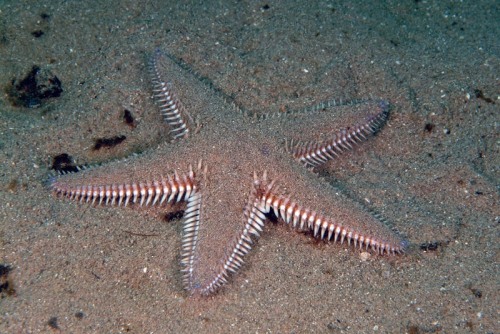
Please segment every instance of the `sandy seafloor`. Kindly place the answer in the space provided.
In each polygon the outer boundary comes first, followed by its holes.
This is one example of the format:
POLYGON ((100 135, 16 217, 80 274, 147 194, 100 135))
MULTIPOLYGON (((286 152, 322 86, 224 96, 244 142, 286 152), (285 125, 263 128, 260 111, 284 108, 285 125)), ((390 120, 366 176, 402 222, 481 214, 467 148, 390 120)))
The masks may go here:
POLYGON ((1 278, 0 333, 62 332, 67 333, 308 333, 500 333, 499 262, 500 207, 499 202, 500 170, 500 4, 496 1, 320 1, 313 4, 296 1, 251 2, 243 1, 178 3, 165 1, 86 1, 3 1, 0 5, 0 195, 0 262, 12 270, 1 278), (191 298, 183 291, 180 270, 180 223, 153 219, 133 210, 87 206, 56 198, 46 186, 52 158, 66 152, 78 163, 102 162, 161 144, 168 134, 153 102, 146 63, 149 56, 157 49, 167 50, 251 112, 263 114, 275 110, 295 110, 334 98, 381 97, 395 106, 387 126, 365 155, 350 155, 331 165, 330 182, 383 216, 409 241, 407 255, 395 257, 364 256, 350 247, 317 242, 282 225, 267 228, 241 269, 217 295, 200 300, 191 298), (63 96, 43 103, 39 108, 14 108, 4 90, 12 80, 24 78, 34 64, 62 81, 63 96), (93 140, 123 135, 128 139, 114 148, 92 151, 93 140), (123 123, 124 108, 130 110, 135 120, 135 128, 123 123), (128 233, 158 235, 146 237, 128 233))

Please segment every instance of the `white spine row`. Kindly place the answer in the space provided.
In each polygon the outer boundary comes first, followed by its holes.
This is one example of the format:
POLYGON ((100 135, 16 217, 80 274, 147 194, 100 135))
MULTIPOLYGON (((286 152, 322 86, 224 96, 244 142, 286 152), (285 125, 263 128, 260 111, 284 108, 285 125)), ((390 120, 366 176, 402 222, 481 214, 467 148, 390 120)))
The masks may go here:
POLYGON ((334 158, 344 151, 352 149, 353 146, 367 139, 367 136, 371 135, 376 132, 379 128, 387 119, 389 112, 388 106, 385 103, 382 105, 383 109, 380 113, 368 116, 364 122, 356 125, 347 131, 342 131, 336 134, 330 140, 319 142, 297 143, 292 149, 293 156, 300 161, 314 167, 318 166, 334 158))
POLYGON ((181 262, 184 267, 182 270, 183 274, 184 272, 183 281, 184 288, 188 291, 192 291, 196 289, 193 285, 193 278, 195 274, 196 250, 200 221, 201 202, 202 198, 200 192, 194 191, 187 199, 187 207, 185 213, 183 225, 182 248, 182 258, 181 262))
POLYGON ((187 114, 183 105, 171 88, 171 84, 162 80, 161 74, 156 57, 153 57, 152 62, 152 81, 154 85, 153 93, 155 93, 154 97, 159 105, 160 112, 162 112, 168 124, 174 127, 170 132, 174 134, 174 139, 183 136, 188 136, 189 130, 185 117, 187 114))
POLYGON ((176 201, 180 201, 184 198, 189 199, 192 193, 196 192, 195 175, 190 165, 190 170, 188 174, 180 176, 175 171, 174 175, 160 181, 155 181, 140 183, 123 184, 101 185, 88 185, 68 186, 56 179, 52 183, 52 187, 56 193, 73 200, 76 200, 101 204, 110 205, 122 205, 127 206, 130 201, 136 204, 140 198, 140 205, 150 205, 161 204, 165 201, 170 202, 177 196, 176 201))

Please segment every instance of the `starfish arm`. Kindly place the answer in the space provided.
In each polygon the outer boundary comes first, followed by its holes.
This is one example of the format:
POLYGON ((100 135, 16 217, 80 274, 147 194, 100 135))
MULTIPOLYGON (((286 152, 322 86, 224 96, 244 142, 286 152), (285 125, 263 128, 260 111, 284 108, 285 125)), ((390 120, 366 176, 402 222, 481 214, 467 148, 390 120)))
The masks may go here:
MULTIPOLYGON (((355 247, 370 249, 381 255, 386 254, 400 254, 404 252, 406 242, 400 238, 374 217, 353 202, 339 196, 332 197, 330 202, 335 204, 335 208, 326 212, 322 212, 313 207, 299 204, 299 200, 281 195, 275 188, 274 183, 267 183, 265 176, 263 181, 255 180, 257 196, 257 206, 262 213, 269 213, 272 208, 277 217, 299 230, 310 230, 315 238, 331 240, 335 243, 339 241, 342 245, 346 240, 349 246, 352 242, 355 247)), ((314 184, 310 191, 317 191, 318 187, 314 184)))
POLYGON ((261 207, 259 207, 259 201, 254 190, 251 195, 245 208, 243 213, 242 226, 241 230, 229 245, 210 279, 202 286, 196 286, 196 291, 192 290, 193 286, 190 281, 188 275, 190 270, 186 273, 185 280, 186 286, 188 286, 187 290, 191 290, 192 293, 197 292, 204 296, 215 293, 227 282, 230 275, 235 273, 244 263, 243 258, 251 249, 253 244, 252 235, 254 239, 258 238, 264 224, 265 217, 261 207))
MULTIPOLYGON (((314 168, 336 158, 342 153, 352 149, 358 144, 367 140, 381 129, 389 116, 390 107, 387 101, 377 101, 367 100, 353 106, 359 106, 361 110, 357 116, 357 122, 353 122, 351 117, 341 122, 336 121, 335 124, 342 123, 342 129, 335 131, 333 127, 333 116, 329 111, 320 112, 316 111, 312 113, 320 114, 315 117, 307 117, 315 120, 315 124, 310 124, 311 121, 300 117, 300 122, 287 122, 286 126, 287 132, 292 134, 287 151, 291 153, 295 159, 314 168), (316 137, 310 136, 318 133, 324 133, 326 137, 319 140, 316 137), (311 130, 316 127, 315 131, 311 130)), ((308 116, 309 113, 305 113, 299 116, 308 116)))
POLYGON ((171 175, 166 178, 162 177, 160 181, 153 180, 138 182, 122 180, 117 182, 109 182, 112 178, 113 173, 108 174, 102 173, 95 177, 85 176, 91 169, 78 173, 84 176, 76 179, 75 174, 66 174, 51 180, 51 186, 55 193, 72 200, 82 201, 108 205, 122 205, 126 206, 131 202, 141 205, 149 205, 162 204, 168 198, 167 203, 176 198, 175 202, 190 198, 191 194, 196 192, 195 175, 190 165, 190 172, 179 176, 177 172, 171 175))

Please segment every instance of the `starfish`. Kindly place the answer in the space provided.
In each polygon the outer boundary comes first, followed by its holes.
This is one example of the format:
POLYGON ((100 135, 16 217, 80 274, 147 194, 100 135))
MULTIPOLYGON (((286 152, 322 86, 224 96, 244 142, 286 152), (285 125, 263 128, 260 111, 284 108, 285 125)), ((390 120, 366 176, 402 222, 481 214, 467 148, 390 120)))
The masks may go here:
POLYGON ((251 250, 265 223, 273 215, 300 231, 309 231, 314 237, 352 245, 356 248, 371 250, 379 255, 392 255, 404 252, 405 242, 360 205, 337 193, 333 187, 314 173, 317 168, 328 163, 363 142, 369 141, 383 126, 389 115, 390 107, 387 102, 370 100, 345 103, 329 102, 306 112, 279 113, 259 118, 246 117, 242 109, 223 101, 224 93, 214 94, 210 86, 203 83, 164 54, 157 52, 153 57, 151 67, 154 94, 170 128, 173 139, 158 148, 118 161, 51 178, 51 186, 56 194, 70 199, 99 205, 133 207, 146 206, 162 212, 171 212, 177 202, 185 203, 183 222, 182 250, 183 286, 192 295, 206 296, 217 292, 242 265, 244 256, 251 250), (332 109, 339 104, 350 104, 350 114, 334 120, 332 109))

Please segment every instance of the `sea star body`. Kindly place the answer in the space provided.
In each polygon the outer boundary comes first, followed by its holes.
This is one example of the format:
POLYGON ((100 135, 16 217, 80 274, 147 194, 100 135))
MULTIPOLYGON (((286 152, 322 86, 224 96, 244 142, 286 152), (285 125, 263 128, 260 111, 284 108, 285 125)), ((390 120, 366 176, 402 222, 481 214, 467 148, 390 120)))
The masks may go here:
POLYGON ((357 247, 370 248, 380 254, 401 253, 405 247, 402 240, 357 204, 336 193, 330 185, 321 180, 302 164, 317 166, 335 157, 373 134, 385 121, 390 110, 386 102, 360 102, 350 116, 334 120, 341 130, 334 132, 331 112, 323 110, 307 114, 298 113, 291 117, 271 117, 259 119, 237 115, 233 107, 225 103, 206 86, 191 75, 182 75, 183 70, 166 57, 156 54, 152 65, 156 96, 169 124, 173 126, 173 137, 188 137, 175 140, 153 151, 53 179, 52 186, 56 193, 75 200, 133 207, 140 205, 155 206, 164 213, 172 210, 171 205, 179 201, 187 201, 183 224, 182 260, 184 268, 184 287, 193 294, 208 295, 217 291, 240 266, 270 212, 299 229, 312 231, 316 237, 342 242, 347 241, 357 247), (196 130, 194 118, 200 120, 202 127, 196 130), (167 84, 164 75, 172 84, 167 84))

